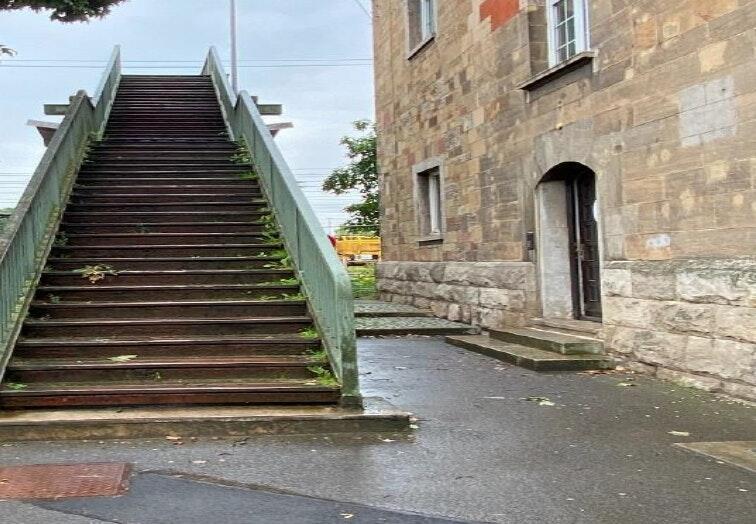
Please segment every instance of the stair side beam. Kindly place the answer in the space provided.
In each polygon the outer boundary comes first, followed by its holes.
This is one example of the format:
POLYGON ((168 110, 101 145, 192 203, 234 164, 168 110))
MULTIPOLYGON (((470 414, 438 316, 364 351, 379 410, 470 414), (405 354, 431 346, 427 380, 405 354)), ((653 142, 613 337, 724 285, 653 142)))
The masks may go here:
POLYGON ((213 79, 221 106, 228 109, 223 114, 237 141, 244 139, 251 151, 254 165, 264 191, 281 229, 285 245, 292 258, 297 273, 309 302, 311 312, 334 371, 341 384, 343 403, 356 405, 361 402, 359 390, 352 290, 350 278, 327 238, 315 214, 278 148, 253 99, 245 90, 233 95, 216 49, 210 48, 203 72, 213 79))
POLYGON ((3 375, 51 247, 78 170, 85 156, 89 139, 103 126, 114 98, 115 88, 120 78, 120 53, 117 47, 104 73, 94 101, 82 89, 76 93, 61 123, 33 174, 18 204, 0 234, 0 380, 3 375))
POLYGON ((92 98, 92 105, 94 108, 94 117, 97 128, 98 139, 102 138, 103 133, 108 120, 113 103, 115 99, 122 75, 121 52, 120 46, 116 45, 113 50, 109 59, 108 63, 92 98))

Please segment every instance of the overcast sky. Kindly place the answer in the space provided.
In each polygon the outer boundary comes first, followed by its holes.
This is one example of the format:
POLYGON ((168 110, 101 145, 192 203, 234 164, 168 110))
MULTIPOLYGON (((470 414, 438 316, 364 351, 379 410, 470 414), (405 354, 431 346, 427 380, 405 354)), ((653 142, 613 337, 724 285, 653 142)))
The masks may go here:
MULTIPOLYGON (((14 48, 19 54, 0 63, 0 207, 13 204, 44 151, 38 132, 25 124, 28 119, 60 120, 43 114, 43 103, 62 103, 79 88, 93 93, 113 45, 121 44, 126 73, 197 74, 210 44, 217 46, 223 59, 229 58, 228 0, 130 0, 114 8, 107 18, 81 24, 61 24, 50 21, 47 14, 24 11, 0 13, 0 43, 14 48), (183 62, 138 62, 147 60, 183 62)), ((351 132, 351 121, 373 117, 372 64, 371 20, 356 0, 237 0, 239 36, 240 88, 260 97, 261 103, 283 103, 283 117, 270 117, 268 121, 292 121, 295 128, 282 131, 276 139, 291 168, 295 170, 323 223, 340 223, 344 215, 338 211, 349 202, 319 192, 319 180, 333 168, 345 163, 340 137, 351 132)), ((360 0, 363 7, 369 8, 369 0, 360 0)))

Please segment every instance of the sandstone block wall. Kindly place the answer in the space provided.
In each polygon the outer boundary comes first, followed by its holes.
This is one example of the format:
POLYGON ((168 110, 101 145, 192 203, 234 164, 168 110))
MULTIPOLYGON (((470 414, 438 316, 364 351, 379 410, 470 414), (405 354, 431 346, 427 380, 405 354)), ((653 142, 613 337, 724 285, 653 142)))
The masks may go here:
POLYGON ((641 369, 713 391, 721 391, 738 396, 755 397, 756 389, 756 261, 742 259, 738 260, 678 260, 666 262, 635 262, 617 261, 608 263, 603 274, 605 285, 604 309, 611 321, 604 329, 605 343, 619 355, 643 365, 641 369))
POLYGON ((452 320, 466 322, 488 328, 495 328, 505 325, 524 325, 536 311, 534 267, 529 263, 505 262, 470 263, 458 262, 420 263, 412 262, 381 262, 377 268, 378 288, 382 299, 415 305, 424 308, 431 308, 435 315, 452 320))
POLYGON ((523 300, 510 299, 509 289, 485 284, 466 294, 444 276, 428 282, 407 276, 421 271, 411 264, 532 264, 544 259, 525 242, 529 231, 538 236, 534 195, 545 172, 564 162, 579 162, 596 173, 604 303, 603 321, 607 347, 653 372, 740 395, 756 397, 752 374, 753 337, 744 336, 756 314, 752 299, 738 298, 745 283, 753 281, 756 256, 756 0, 589 0, 590 40, 593 56, 571 70, 525 90, 520 88, 547 67, 543 0, 438 0, 438 34, 426 47, 408 59, 403 1, 374 0, 376 106, 379 138, 384 260, 400 271, 381 273, 379 285, 387 298, 433 304, 438 314, 482 319, 473 307, 505 312, 486 317, 491 327, 503 328, 543 314, 537 266, 523 300), (418 218, 412 167, 430 158, 442 158, 445 228, 442 241, 426 244, 418 241, 418 218), (507 307, 491 308, 482 305, 482 296, 507 307), (723 295, 722 284, 732 280, 739 283, 723 295))

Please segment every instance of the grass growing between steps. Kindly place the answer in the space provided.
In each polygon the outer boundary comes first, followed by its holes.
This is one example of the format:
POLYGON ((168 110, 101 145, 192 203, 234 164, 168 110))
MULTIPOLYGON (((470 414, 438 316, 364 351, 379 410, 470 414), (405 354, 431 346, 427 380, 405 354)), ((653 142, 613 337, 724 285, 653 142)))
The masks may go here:
POLYGON ((347 268, 352 284, 353 297, 356 299, 373 299, 377 297, 375 270, 375 264, 369 264, 362 266, 351 266, 347 268))
POLYGON ((330 369, 328 369, 320 365, 313 365, 315 366, 310 366, 306 369, 316 375, 315 382, 319 385, 327 387, 336 387, 340 385, 337 378, 333 374, 330 369))
POLYGON ((312 327, 308 327, 300 331, 299 334, 300 337, 306 339, 315 339, 319 338, 319 334, 316 328, 312 327))
POLYGON ((242 138, 237 142, 237 150, 231 158, 233 162, 244 164, 251 164, 253 159, 252 160, 252 155, 246 139, 242 138))
POLYGON ((117 275, 117 271, 112 266, 103 264, 98 264, 96 265, 88 265, 74 271, 81 274, 83 278, 87 279, 92 284, 105 279, 106 275, 111 275, 113 276, 117 275))

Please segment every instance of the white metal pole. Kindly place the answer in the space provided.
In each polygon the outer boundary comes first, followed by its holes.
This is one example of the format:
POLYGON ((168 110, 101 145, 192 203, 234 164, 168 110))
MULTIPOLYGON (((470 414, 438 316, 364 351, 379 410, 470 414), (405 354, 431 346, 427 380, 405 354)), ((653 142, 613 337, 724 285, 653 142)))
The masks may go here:
POLYGON ((230 0, 230 25, 231 47, 231 72, 232 88, 235 94, 238 93, 238 78, 237 55, 236 5, 236 0, 230 0))

